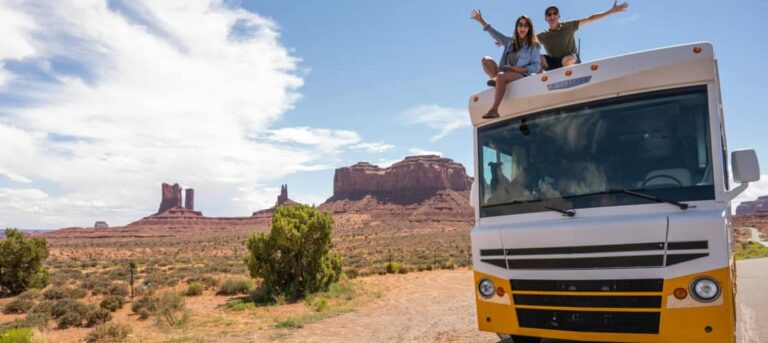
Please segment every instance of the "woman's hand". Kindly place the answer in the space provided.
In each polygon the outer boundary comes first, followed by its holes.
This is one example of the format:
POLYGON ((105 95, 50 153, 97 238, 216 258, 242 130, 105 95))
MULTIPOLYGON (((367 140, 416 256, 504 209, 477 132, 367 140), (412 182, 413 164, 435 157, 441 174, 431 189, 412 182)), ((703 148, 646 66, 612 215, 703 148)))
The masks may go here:
POLYGON ((470 18, 475 20, 479 22, 480 24, 484 26, 484 27, 488 25, 488 24, 484 19, 481 14, 480 10, 472 10, 472 12, 470 18))
POLYGON ((524 73, 528 73, 528 69, 527 67, 513 66, 514 67, 509 67, 509 70, 516 72, 526 74, 524 73))

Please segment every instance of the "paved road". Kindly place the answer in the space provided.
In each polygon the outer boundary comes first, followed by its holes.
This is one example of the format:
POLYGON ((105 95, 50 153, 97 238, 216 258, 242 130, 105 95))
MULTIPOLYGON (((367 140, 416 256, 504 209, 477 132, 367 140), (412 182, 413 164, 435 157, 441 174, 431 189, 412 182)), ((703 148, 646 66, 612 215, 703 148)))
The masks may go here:
POLYGON ((737 342, 742 343, 749 343, 768 342, 768 326, 765 324, 768 317, 768 297, 765 296, 768 291, 768 258, 744 260, 737 262, 737 342))

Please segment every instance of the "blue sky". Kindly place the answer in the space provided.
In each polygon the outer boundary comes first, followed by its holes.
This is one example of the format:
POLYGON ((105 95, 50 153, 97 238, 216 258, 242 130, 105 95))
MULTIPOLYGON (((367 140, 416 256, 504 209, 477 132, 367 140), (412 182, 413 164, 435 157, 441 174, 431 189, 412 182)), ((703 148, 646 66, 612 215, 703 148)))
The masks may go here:
MULTIPOLYGON (((89 0, 32 5, 13 1, 0 1, 0 28, 7 38, 0 45, 0 170, 0 226, 40 229, 91 225, 98 219, 120 226, 157 210, 160 182, 176 182, 196 189, 197 208, 210 216, 239 216, 272 205, 282 183, 288 183, 292 199, 319 204, 332 194, 334 168, 364 161, 385 166, 408 155, 435 152, 463 163, 471 174, 471 133, 466 114, 467 98, 485 87, 479 59, 487 54, 497 59, 501 51, 469 16, 471 9, 480 8, 485 18, 502 32, 510 32, 517 15, 530 14, 538 31, 544 29, 543 10, 552 1, 341 1, 307 2, 279 1, 146 1, 89 0)), ((759 64, 768 59, 762 22, 768 13, 768 1, 740 1, 738 6, 704 2, 633 1, 628 10, 579 30, 583 61, 665 46, 698 41, 713 42, 719 63, 730 150, 754 147, 761 161, 768 164, 768 143, 760 138, 768 122, 761 98, 768 89, 759 79, 759 64)), ((557 1, 563 19, 579 18, 610 8, 611 1, 557 1)), ((768 194, 765 181, 754 187, 744 197, 768 194)))

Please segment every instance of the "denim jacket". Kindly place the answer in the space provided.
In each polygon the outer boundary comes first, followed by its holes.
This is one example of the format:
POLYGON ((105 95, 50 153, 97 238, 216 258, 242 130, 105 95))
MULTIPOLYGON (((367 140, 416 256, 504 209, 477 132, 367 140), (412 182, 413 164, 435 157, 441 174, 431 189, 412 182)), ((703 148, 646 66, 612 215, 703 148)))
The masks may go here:
MULTIPOLYGON (((513 66, 522 67, 526 67, 528 70, 528 75, 535 74, 541 67, 540 53, 538 47, 525 44, 517 53, 515 57, 515 61, 513 66)), ((507 56, 509 53, 513 53, 513 45, 514 39, 501 33, 493 28, 491 25, 487 25, 484 29, 486 31, 496 40, 502 43, 504 49, 501 58, 498 62, 501 70, 505 70, 503 67, 507 64, 507 56)))

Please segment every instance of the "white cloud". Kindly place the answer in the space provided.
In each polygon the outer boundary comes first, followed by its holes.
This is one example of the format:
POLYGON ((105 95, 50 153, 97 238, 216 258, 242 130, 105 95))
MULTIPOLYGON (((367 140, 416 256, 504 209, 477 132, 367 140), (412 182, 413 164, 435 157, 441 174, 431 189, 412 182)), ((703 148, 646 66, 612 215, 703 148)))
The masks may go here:
POLYGON ((424 105, 412 108, 405 111, 402 116, 409 124, 422 124, 439 131, 437 134, 431 137, 432 142, 438 140, 444 137, 453 131, 465 127, 470 127, 471 125, 467 109, 449 108, 441 107, 437 105, 424 105))
POLYGON ((434 151, 422 149, 421 148, 413 147, 408 150, 410 154, 415 155, 434 155, 443 156, 442 152, 438 151, 434 151))
POLYGON ((47 75, 44 79, 33 79, 7 69, 0 69, 0 94, 25 101, 22 105, 0 104, 0 146, 13 148, 0 149, 0 168, 5 176, 16 182, 32 181, 30 188, 39 187, 45 198, 36 193, 5 194, 15 198, 16 210, 6 205, 0 216, 0 225, 56 228, 67 225, 89 225, 95 220, 110 220, 111 225, 121 225, 156 211, 159 198, 158 190, 160 182, 177 182, 195 187, 197 208, 211 215, 247 215, 269 198, 273 203, 276 193, 263 194, 257 185, 297 171, 332 168, 339 149, 362 142, 356 132, 302 127, 271 129, 273 122, 296 104, 303 81, 297 74, 299 59, 280 43, 276 22, 220 0, 132 1, 78 0, 47 2, 0 2, 0 30, 5 34, 0 44, 0 64, 11 59, 22 60, 23 68, 47 75), (46 216, 32 216, 24 208, 42 210, 46 216))
POLYGON ((363 150, 370 153, 380 153, 388 151, 394 148, 394 145, 388 144, 381 142, 377 142, 375 143, 361 143, 351 146, 352 149, 359 150, 363 150))

